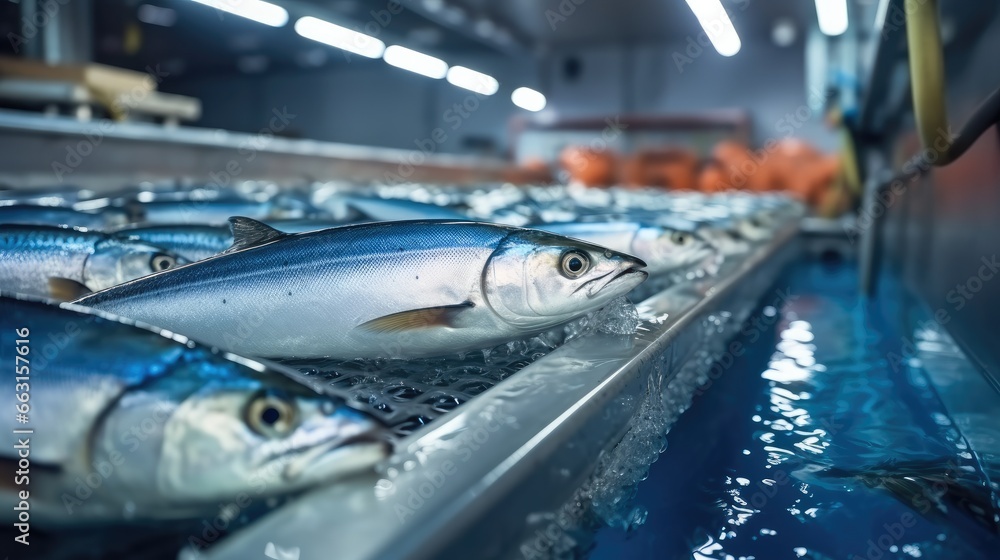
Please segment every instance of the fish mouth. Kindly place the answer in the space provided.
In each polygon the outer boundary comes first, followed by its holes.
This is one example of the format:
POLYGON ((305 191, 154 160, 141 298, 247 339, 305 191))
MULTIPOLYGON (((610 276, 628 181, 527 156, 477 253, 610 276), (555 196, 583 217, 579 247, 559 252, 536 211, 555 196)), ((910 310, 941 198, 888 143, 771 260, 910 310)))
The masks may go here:
POLYGON ((391 451, 391 445, 376 427, 348 436, 335 437, 306 450, 290 451, 282 476, 286 481, 299 481, 324 482, 349 474, 368 469, 387 457, 391 451))
POLYGON ((634 283, 626 289, 630 289, 641 283, 648 277, 648 273, 642 269, 645 263, 631 264, 621 270, 611 272, 586 283, 575 291, 584 290, 588 298, 593 298, 602 292, 606 288, 613 284, 634 283))

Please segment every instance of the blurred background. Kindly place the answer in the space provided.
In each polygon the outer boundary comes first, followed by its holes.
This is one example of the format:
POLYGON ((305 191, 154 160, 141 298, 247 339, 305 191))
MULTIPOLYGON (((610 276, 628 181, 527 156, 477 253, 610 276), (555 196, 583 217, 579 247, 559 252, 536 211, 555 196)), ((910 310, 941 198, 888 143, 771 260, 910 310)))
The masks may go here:
MULTIPOLYGON (((831 2, 744 0, 722 2, 563 0, 488 2, 468 0, 291 0, 272 4, 255 0, 24 0, 2 4, 3 53, 8 59, 0 68, 0 105, 71 116, 85 122, 108 117, 118 121, 142 121, 365 146, 488 158, 466 166, 512 165, 503 178, 533 181, 574 180, 591 185, 629 184, 714 191, 736 188, 792 190, 828 216, 851 207, 857 184, 839 185, 837 195, 826 194, 842 174, 843 120, 856 116, 865 60, 860 53, 880 40, 878 3, 873 0, 831 2), (41 74, 28 62, 69 68, 92 64, 128 70, 113 80, 50 72, 41 74), (816 5, 828 5, 832 28, 823 32, 816 5), (272 126, 277 112, 288 114, 290 122, 272 126), (791 186, 787 173, 809 174, 791 186)), ((852 162, 845 180, 857 182, 852 162)))

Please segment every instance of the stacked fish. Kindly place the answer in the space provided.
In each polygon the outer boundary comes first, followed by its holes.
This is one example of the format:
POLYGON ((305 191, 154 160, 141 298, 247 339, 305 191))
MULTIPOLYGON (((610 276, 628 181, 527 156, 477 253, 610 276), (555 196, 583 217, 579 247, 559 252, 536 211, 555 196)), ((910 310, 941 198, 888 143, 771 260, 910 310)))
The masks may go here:
POLYGON ((218 503, 220 493, 230 496, 263 480, 270 493, 286 494, 371 466, 386 454, 385 429, 367 412, 328 388, 317 393, 301 374, 273 360, 306 359, 372 360, 425 358, 480 349, 527 338, 583 317, 634 291, 648 277, 660 286, 715 271, 722 262, 746 253, 802 211, 785 198, 735 193, 720 195, 548 187, 320 184, 290 190, 252 181, 228 189, 152 184, 104 195, 69 188, 0 195, 0 290, 3 294, 5 332, 27 327, 36 341, 68 340, 47 360, 35 394, 35 421, 68 420, 69 427, 36 451, 35 459, 52 467, 43 511, 62 520, 76 479, 105 463, 130 465, 99 496, 76 507, 87 518, 189 516, 218 503), (157 417, 140 442, 131 428, 157 417))

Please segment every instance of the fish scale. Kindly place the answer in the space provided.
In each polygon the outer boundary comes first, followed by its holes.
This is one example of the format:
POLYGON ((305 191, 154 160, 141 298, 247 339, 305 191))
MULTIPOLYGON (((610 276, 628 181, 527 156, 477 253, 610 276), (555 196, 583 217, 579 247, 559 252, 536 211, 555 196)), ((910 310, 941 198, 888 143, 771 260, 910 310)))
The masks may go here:
POLYGON ((89 290, 100 290, 116 284, 155 272, 153 258, 163 257, 171 263, 183 263, 183 260, 164 250, 135 239, 118 239, 98 231, 52 226, 0 224, 0 290, 44 297, 50 296, 49 279, 67 279, 89 290))
MULTIPOLYGON (((18 373, 31 382, 29 420, 23 427, 33 429, 38 435, 6 433, 0 461, 17 460, 17 439, 31 438, 32 521, 79 523, 102 518, 162 518, 191 515, 202 516, 217 510, 218 503, 242 491, 259 493, 262 481, 271 495, 293 492, 344 473, 368 468, 387 452, 382 426, 335 395, 320 395, 299 382, 301 376, 276 364, 253 362, 193 343, 177 335, 139 327, 118 317, 90 312, 81 307, 0 295, 0 327, 11 336, 0 350, 5 363, 14 364, 16 355, 27 355, 30 371, 18 373), (261 412, 269 407, 290 419, 283 429, 267 426, 261 412), (76 488, 85 477, 92 490, 81 498, 76 488), (29 330, 16 335, 27 354, 15 350, 14 331, 29 330), (99 475, 103 478, 98 488, 89 480, 99 475)), ((15 391, 0 392, 0 405, 12 410, 18 402, 15 391)))
MULTIPOLYGON (((268 241, 81 298, 78 302, 166 328, 241 354, 277 358, 423 356, 480 348, 540 331, 585 313, 608 298, 644 279, 642 273, 624 279, 595 297, 603 286, 644 265, 636 259, 568 238, 505 226, 470 222, 426 221, 361 224, 286 236, 263 225, 247 226, 268 241), (579 305, 566 305, 551 316, 521 318, 516 314, 531 306, 557 305, 536 297, 532 304, 522 292, 537 289, 542 280, 565 284, 554 262, 540 274, 546 278, 519 279, 536 271, 524 268, 535 249, 559 252, 571 248, 592 253, 592 276, 581 278, 576 283, 605 281, 578 295, 579 305), (364 328, 367 323, 408 311, 434 309, 423 329, 404 326, 402 332, 364 328), (512 243, 503 263, 504 273, 485 274, 503 243, 512 243), (493 301, 486 298, 486 283, 505 282, 493 301), (518 308, 501 317, 495 306, 507 301, 518 308)), ((244 247, 241 239, 233 247, 244 247)))

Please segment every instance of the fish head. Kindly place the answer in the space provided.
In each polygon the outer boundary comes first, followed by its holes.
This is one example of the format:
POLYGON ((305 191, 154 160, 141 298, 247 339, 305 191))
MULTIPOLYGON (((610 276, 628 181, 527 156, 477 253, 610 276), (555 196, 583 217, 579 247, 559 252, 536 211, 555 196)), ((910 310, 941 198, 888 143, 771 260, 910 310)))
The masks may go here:
POLYGON ((773 221, 769 218, 762 215, 757 215, 739 220, 736 225, 737 231, 743 238, 753 242, 760 241, 768 237, 773 226, 773 221))
POLYGON ((114 238, 103 240, 97 243, 94 251, 88 258, 84 266, 84 285, 93 290, 99 290, 188 263, 185 259, 171 252, 131 238, 114 238))
POLYGON ((647 265, 636 257, 581 241, 545 232, 525 229, 516 231, 505 238, 491 256, 484 270, 483 285, 486 301, 495 314, 508 323, 527 330, 555 325, 599 308, 614 298, 623 296, 645 280, 647 273, 641 270, 647 265))
POLYGON ((714 248, 704 239, 694 233, 657 226, 642 226, 637 232, 632 242, 632 247, 635 254, 642 255, 648 264, 649 271, 654 274, 684 268, 704 261, 715 253, 714 248))
POLYGON ((124 476, 122 493, 187 504, 214 504, 242 493, 272 496, 287 495, 345 475, 367 469, 388 455, 388 445, 383 426, 367 415, 346 405, 340 398, 319 394, 260 363, 244 360, 262 368, 248 374, 245 367, 234 369, 214 363, 189 361, 151 385, 123 400, 105 420, 102 438, 133 466, 124 476))

